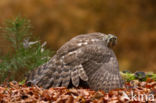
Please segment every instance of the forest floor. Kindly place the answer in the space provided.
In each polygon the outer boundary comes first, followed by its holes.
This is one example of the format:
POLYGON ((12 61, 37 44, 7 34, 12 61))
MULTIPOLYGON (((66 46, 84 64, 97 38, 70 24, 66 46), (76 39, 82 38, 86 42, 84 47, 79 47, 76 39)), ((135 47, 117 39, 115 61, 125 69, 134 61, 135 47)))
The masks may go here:
POLYGON ((113 90, 108 93, 106 93, 103 91, 94 91, 89 89, 75 88, 68 89, 63 87, 52 88, 46 89, 40 88, 36 86, 33 86, 29 87, 24 84, 21 84, 17 82, 3 83, 0 87, 0 103, 146 103, 156 103, 156 81, 155 81, 151 79, 147 79, 146 81, 142 81, 134 80, 125 83, 125 88, 113 90))

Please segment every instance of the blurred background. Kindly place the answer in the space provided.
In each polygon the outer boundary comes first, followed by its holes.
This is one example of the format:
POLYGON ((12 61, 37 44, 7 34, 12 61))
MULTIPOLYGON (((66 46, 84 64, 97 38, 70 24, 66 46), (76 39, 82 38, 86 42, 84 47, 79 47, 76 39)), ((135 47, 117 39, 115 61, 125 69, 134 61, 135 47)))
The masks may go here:
MULTIPOLYGON (((20 0, 0 0, 0 26, 2 26, 5 20, 16 17, 20 15, 29 19, 30 19, 33 27, 32 31, 34 37, 40 37, 42 42, 47 41, 48 47, 55 51, 68 40, 77 35, 86 33, 95 32, 100 32, 108 34, 109 33, 114 34, 118 36, 118 43, 114 50, 116 52, 119 62, 121 70, 140 71, 147 71, 156 72, 156 0, 80 0, 20 0)), ((0 32, 0 43, 1 53, 0 55, 4 55, 10 48, 7 41, 4 40, 0 32)))

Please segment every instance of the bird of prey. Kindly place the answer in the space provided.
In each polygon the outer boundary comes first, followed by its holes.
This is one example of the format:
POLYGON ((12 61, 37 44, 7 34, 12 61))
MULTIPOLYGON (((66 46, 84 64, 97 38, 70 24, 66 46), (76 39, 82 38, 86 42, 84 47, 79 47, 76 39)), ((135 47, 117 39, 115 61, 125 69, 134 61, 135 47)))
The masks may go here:
POLYGON ((77 36, 73 38, 67 42, 61 47, 57 51, 55 55, 46 63, 38 67, 38 68, 31 72, 27 79, 27 83, 29 83, 40 86, 44 88, 57 87, 61 86, 65 87, 69 87, 71 83, 72 87, 78 87, 81 85, 82 81, 86 83, 89 87, 90 88, 94 90, 103 90, 107 92, 110 90, 118 88, 122 88, 124 84, 124 82, 119 72, 119 67, 117 59, 112 49, 112 47, 116 44, 117 38, 117 37, 111 34, 106 35, 106 34, 95 32, 96 33, 82 34, 77 36))

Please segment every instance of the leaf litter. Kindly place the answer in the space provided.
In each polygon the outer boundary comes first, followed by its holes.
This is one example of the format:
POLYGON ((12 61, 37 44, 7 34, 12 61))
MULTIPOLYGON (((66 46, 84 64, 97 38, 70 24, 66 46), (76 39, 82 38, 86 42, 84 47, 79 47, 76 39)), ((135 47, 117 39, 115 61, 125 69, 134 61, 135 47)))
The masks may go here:
POLYGON ((155 81, 151 79, 146 79, 148 80, 140 82, 142 81, 135 80, 128 82, 125 83, 125 88, 111 90, 109 93, 105 93, 104 91, 95 91, 88 89, 78 88, 74 88, 68 89, 64 87, 60 87, 45 89, 42 88, 37 86, 31 86, 29 87, 24 84, 22 85, 14 81, 13 82, 5 83, 1 84, 0 89, 0 103, 156 103, 156 81, 155 81))

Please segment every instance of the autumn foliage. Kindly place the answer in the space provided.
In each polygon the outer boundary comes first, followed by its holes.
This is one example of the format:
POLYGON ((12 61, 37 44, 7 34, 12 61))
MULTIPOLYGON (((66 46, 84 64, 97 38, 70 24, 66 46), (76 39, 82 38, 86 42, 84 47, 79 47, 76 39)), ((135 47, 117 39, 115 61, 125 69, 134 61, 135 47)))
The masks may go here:
POLYGON ((108 93, 106 93, 103 91, 95 91, 88 89, 76 88, 78 89, 69 89, 62 87, 46 89, 40 88, 36 86, 27 87, 26 85, 21 85, 14 81, 14 82, 7 83, 2 85, 0 88, 0 102, 3 103, 49 103, 123 103, 127 102, 136 103, 142 103, 146 102, 151 103, 155 101, 156 103, 156 82, 150 79, 149 79, 145 82, 140 82, 136 80, 129 82, 128 81, 125 85, 125 88, 113 90, 108 93))
MULTIPOLYGON (((155 63, 156 61, 155 53, 156 51, 156 35, 155 37, 156 31, 156 20, 155 22, 156 14, 156 8, 155 4, 156 4, 155 0, 122 0, 118 1, 110 0, 82 0, 84 1, 76 0, 0 0, 0 22, 1 26, 6 19, 10 18, 14 18, 18 15, 26 17, 32 21, 34 36, 39 35, 43 41, 48 41, 48 46, 54 50, 58 49, 62 45, 71 38, 78 34, 91 32, 95 32, 112 33, 117 35, 119 40, 115 51, 119 60, 120 68, 125 70, 130 69, 131 71, 140 70, 149 71, 153 71, 156 67, 155 63)), ((0 45, 2 53, 0 55, 5 54, 10 48, 7 42, 2 38, 0 33, 0 45)))

